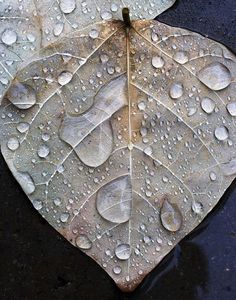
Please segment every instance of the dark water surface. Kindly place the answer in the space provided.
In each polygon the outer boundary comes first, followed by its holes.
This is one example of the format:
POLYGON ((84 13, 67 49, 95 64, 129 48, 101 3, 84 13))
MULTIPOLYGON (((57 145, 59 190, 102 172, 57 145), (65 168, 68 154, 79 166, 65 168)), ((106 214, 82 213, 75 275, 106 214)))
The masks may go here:
MULTIPOLYGON (((108 275, 91 259, 73 247, 66 241, 36 213, 29 201, 13 178, 6 166, 1 156, 0 159, 0 296, 0 300, 60 300, 64 299, 69 300, 113 300, 124 299, 147 300, 200 300, 236 300, 236 180, 230 187, 218 205, 206 220, 190 235, 181 242, 146 279, 143 283, 133 294, 127 295, 120 292, 108 275)), ((159 16, 158 20, 171 25, 186 28, 208 36, 224 44, 236 54, 236 0, 179 0, 173 8, 159 16)))

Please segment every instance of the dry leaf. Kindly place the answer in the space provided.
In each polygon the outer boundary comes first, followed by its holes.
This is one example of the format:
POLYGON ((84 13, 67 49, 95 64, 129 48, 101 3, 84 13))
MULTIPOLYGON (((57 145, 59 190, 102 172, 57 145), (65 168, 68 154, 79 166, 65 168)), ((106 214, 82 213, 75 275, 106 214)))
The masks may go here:
POLYGON ((214 207, 236 175, 236 156, 235 152, 236 134, 236 98, 235 94, 236 57, 220 44, 189 31, 168 26, 155 21, 134 21, 129 31, 121 20, 97 23, 76 31, 41 50, 38 56, 28 60, 26 65, 17 73, 3 101, 1 111, 1 144, 3 156, 15 177, 36 208, 47 221, 73 244, 95 260, 114 280, 121 290, 132 291, 142 280, 184 236, 193 230, 214 207))

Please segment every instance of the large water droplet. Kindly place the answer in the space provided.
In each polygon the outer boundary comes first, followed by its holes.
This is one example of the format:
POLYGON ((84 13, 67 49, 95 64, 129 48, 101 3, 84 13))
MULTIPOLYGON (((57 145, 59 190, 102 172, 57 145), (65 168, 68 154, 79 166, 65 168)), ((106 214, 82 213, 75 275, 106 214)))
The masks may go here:
POLYGON ((15 31, 11 29, 6 29, 2 34, 1 39, 4 44, 9 46, 13 44, 17 41, 17 35, 15 31))
POLYGON ((63 13, 68 14, 74 11, 74 10, 76 6, 75 0, 60 0, 60 8, 63 13))
POLYGON ((106 121, 92 131, 75 149, 76 153, 83 163, 84 163, 88 166, 93 167, 97 167, 103 164, 109 157, 112 152, 113 146, 113 135, 111 126, 109 121, 106 121))
POLYGON ((73 78, 73 74, 67 71, 63 71, 58 77, 58 83, 63 86, 64 85, 68 84, 72 79, 73 78))
POLYGON ((182 215, 177 205, 175 204, 170 203, 169 201, 165 199, 161 208, 161 213, 160 215, 162 224, 168 231, 175 232, 179 230, 182 224, 182 215))
POLYGON ((211 64, 205 67, 201 70, 199 71, 198 76, 199 80, 209 88, 216 91, 221 90, 227 87, 228 87, 231 82, 231 74, 228 68, 224 65, 220 63, 211 63, 211 64))
POLYGON ((7 145, 7 146, 10 150, 14 151, 18 149, 20 145, 19 140, 17 138, 13 137, 12 137, 8 140, 7 145))
POLYGON ((31 176, 26 172, 18 172, 15 174, 14 172, 14 175, 16 179, 21 186, 25 193, 28 195, 32 194, 35 190, 35 185, 33 180, 31 176))
POLYGON ((114 274, 119 275, 120 274, 122 270, 120 266, 115 266, 113 269, 114 274))
POLYGON ((129 244, 121 244, 117 246, 115 250, 116 257, 121 260, 125 260, 129 259, 129 258, 131 254, 131 248, 129 244))
POLYGON ((43 206, 42 201, 37 199, 35 200, 33 200, 32 203, 35 209, 37 210, 41 210, 43 206))
POLYGON ((70 216, 70 214, 66 212, 64 214, 63 212, 60 216, 60 220, 62 223, 66 223, 68 220, 70 216))
POLYGON ((92 245, 92 244, 91 240, 86 236, 88 235, 82 234, 78 236, 75 241, 77 247, 84 250, 88 250, 91 249, 92 245))
POLYGON ((130 176, 125 176, 116 179, 110 182, 104 186, 98 191, 96 203, 97 209, 100 215, 105 219, 111 222, 116 223, 123 223, 128 221, 130 217, 131 213, 132 190, 130 176))
POLYGON ((19 83, 14 83, 9 89, 7 95, 7 97, 11 103, 20 109, 27 109, 33 106, 36 102, 36 94, 33 88, 27 85, 19 83))
POLYGON ((215 136, 219 141, 223 141, 227 139, 229 135, 228 129, 224 126, 220 126, 216 128, 215 131, 215 136))
POLYGON ((202 99, 201 103, 201 107, 205 113, 206 112, 207 114, 211 114, 214 110, 216 105, 215 106, 215 102, 211 99, 206 97, 202 99))
POLYGON ((230 115, 234 117, 236 116, 236 102, 231 102, 233 103, 230 103, 227 105, 227 109, 230 115))
POLYGON ((183 94, 184 90, 183 89, 183 85, 180 83, 174 83, 170 88, 170 96, 172 99, 176 99, 180 98, 183 94))
POLYGON ((19 122, 21 123, 17 124, 17 130, 21 133, 26 133, 24 132, 28 131, 30 125, 28 124, 30 123, 23 122, 19 122))
POLYGON ((152 59, 152 64, 154 68, 161 68, 163 67, 165 63, 162 57, 156 56, 155 55, 152 59))

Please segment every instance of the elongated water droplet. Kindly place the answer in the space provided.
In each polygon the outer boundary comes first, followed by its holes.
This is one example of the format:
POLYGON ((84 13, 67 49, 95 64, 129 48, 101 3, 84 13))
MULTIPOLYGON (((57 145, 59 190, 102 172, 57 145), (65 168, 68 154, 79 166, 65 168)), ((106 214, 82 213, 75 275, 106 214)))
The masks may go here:
POLYGON ((88 250, 91 249, 92 245, 92 244, 91 240, 86 236, 88 235, 82 234, 78 236, 75 241, 77 247, 84 250, 88 250))
POLYGON ((215 110, 215 106, 216 106, 214 101, 211 99, 206 97, 204 98, 203 98, 201 102, 201 106, 202 110, 208 114, 210 114, 215 110))
POLYGON ((179 230, 182 224, 182 215, 177 205, 175 204, 170 203, 169 201, 165 199, 161 208, 161 212, 160 217, 161 215, 161 220, 162 224, 168 231, 175 232, 179 230))
POLYGON ((116 223, 123 223, 128 221, 130 217, 131 213, 132 190, 130 176, 125 176, 114 180, 110 182, 104 186, 98 191, 96 203, 97 209, 100 215, 105 219, 111 222, 116 223))
POLYGON ((198 76, 199 80, 209 88, 216 91, 221 90, 227 87, 228 87, 231 82, 231 74, 229 70, 226 66, 222 64, 217 62, 218 63, 212 63, 201 70, 199 71, 198 76))
POLYGON ((62 22, 58 22, 60 23, 57 23, 53 29, 53 33, 56 37, 60 35, 62 32, 64 28, 64 23, 62 22))
POLYGON ((121 260, 125 260, 129 259, 129 258, 131 254, 131 248, 129 244, 121 244, 117 246, 115 250, 116 257, 121 260))
POLYGON ((228 129, 224 126, 220 126, 216 128, 215 131, 215 136, 219 141, 223 141, 227 139, 229 135, 228 129))
POLYGON ((36 94, 34 90, 34 89, 27 85, 19 83, 14 83, 9 89, 7 95, 7 97, 11 103, 20 109, 27 109, 33 106, 36 102, 36 94))
POLYGON ((35 185, 33 180, 31 176, 26 172, 18 172, 15 174, 14 175, 16 179, 19 183, 26 194, 28 195, 32 194, 35 190, 35 185))

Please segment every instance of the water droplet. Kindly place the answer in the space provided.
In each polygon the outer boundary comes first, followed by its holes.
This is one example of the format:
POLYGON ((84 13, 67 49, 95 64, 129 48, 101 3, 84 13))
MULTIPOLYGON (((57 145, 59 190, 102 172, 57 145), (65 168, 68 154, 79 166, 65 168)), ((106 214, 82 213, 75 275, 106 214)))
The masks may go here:
POLYGON ((88 235, 82 234, 78 236, 75 241, 77 247, 84 250, 88 250, 91 249, 92 245, 92 244, 91 240, 86 236, 88 235))
POLYGON ((70 215, 68 214, 70 213, 62 213, 60 217, 60 221, 63 223, 66 223, 68 220, 70 215))
POLYGON ((18 149, 20 145, 18 139, 14 137, 12 137, 8 140, 7 145, 7 146, 10 150, 14 151, 18 149))
POLYGON ((175 204, 170 203, 169 201, 165 199, 161 208, 161 212, 160 217, 161 215, 161 220, 162 224, 168 231, 175 232, 179 230, 182 224, 182 215, 177 205, 175 204))
POLYGON ((108 55, 104 54, 103 53, 100 57, 101 62, 104 63, 108 62, 109 58, 108 55))
POLYGON ((17 129, 20 133, 24 133, 28 131, 29 129, 29 125, 30 127, 29 123, 23 122, 19 122, 21 123, 17 124, 17 129))
POLYGON ((47 133, 43 133, 42 136, 42 140, 44 141, 48 141, 50 139, 50 135, 47 133))
POLYGON ((58 77, 58 83, 62 86, 63 86, 67 84, 72 80, 73 76, 73 74, 67 71, 63 71, 58 77))
POLYGON ((49 155, 50 151, 48 146, 46 145, 41 145, 38 150, 37 153, 39 157, 44 158, 45 158, 49 155))
POLYGON ((176 52, 173 58, 175 61, 181 64, 186 64, 184 63, 188 62, 189 58, 188 57, 187 52, 183 51, 180 51, 176 52))
POLYGON ((89 33, 90 38, 94 39, 98 38, 99 34, 99 33, 96 29, 92 29, 89 33))
POLYGON ((117 258, 121 260, 125 260, 129 259, 129 258, 131 254, 131 248, 129 244, 121 244, 117 246, 115 250, 115 254, 117 258))
POLYGON ((76 6, 75 0, 60 0, 60 8, 63 13, 68 14, 74 11, 74 10, 76 6))
POLYGON ((145 101, 144 103, 143 101, 138 103, 138 107, 140 111, 144 111, 146 107, 145 101))
POLYGON ((209 176, 212 181, 215 181, 217 179, 217 175, 213 172, 210 172, 209 176))
POLYGON ((227 87, 228 87, 231 82, 231 74, 229 70, 226 66, 222 64, 217 62, 218 63, 212 63, 208 65, 201 70, 199 71, 198 76, 199 80, 209 88, 216 91, 221 90, 227 87))
POLYGON ((105 11, 101 13, 101 18, 104 20, 108 20, 112 19, 112 13, 108 11, 105 11))
POLYGON ((96 203, 97 209, 100 215, 105 219, 111 222, 116 223, 123 223, 128 221, 130 217, 131 213, 132 192, 131 181, 129 176, 124 176, 110 182, 105 185, 98 191, 96 203))
POLYGON ((236 102, 231 102, 233 103, 230 103, 227 105, 227 109, 230 115, 234 117, 236 116, 236 102))
POLYGON ((149 236, 145 236, 144 235, 143 240, 145 244, 149 244, 151 242, 151 238, 149 236))
POLYGON ((36 94, 34 90, 34 89, 27 85, 19 83, 14 83, 9 89, 7 95, 7 97, 11 103, 20 109, 27 109, 33 106, 36 102, 36 94))
POLYGON ((211 99, 206 97, 204 98, 203 98, 201 102, 201 106, 202 110, 208 114, 210 114, 215 110, 215 106, 216 106, 214 101, 211 99))
POLYGON ((35 190, 35 185, 33 180, 31 176, 26 172, 16 172, 16 174, 14 174, 16 179, 19 183, 26 194, 28 195, 32 194, 35 190))
POLYGON ((118 6, 114 3, 112 3, 111 6, 111 11, 113 12, 117 12, 118 10, 118 6))
POLYGON ((113 269, 114 274, 119 275, 120 274, 122 270, 120 266, 115 266, 113 269))
POLYGON ((180 83, 174 83, 170 88, 170 96, 172 99, 176 99, 180 98, 183 94, 184 90, 183 92, 183 85, 180 83))
POLYGON ((219 126, 221 127, 217 127, 215 130, 215 136, 219 141, 223 141, 227 139, 229 135, 228 129, 224 126, 219 126))
POLYGON ((193 212, 197 214, 201 214, 203 211, 203 207, 202 203, 198 202, 194 200, 192 204, 192 208, 193 212))
POLYGON ((53 29, 53 33, 56 37, 60 35, 62 32, 64 28, 64 23, 62 22, 58 22, 60 23, 57 23, 53 29))
POLYGON ((163 67, 165 63, 163 58, 158 56, 154 56, 152 59, 152 64, 154 68, 161 68, 163 67))
POLYGON ((146 148, 145 147, 144 152, 145 154, 151 156, 153 152, 153 150, 151 146, 150 146, 146 148))
POLYGON ((17 35, 15 31, 11 29, 6 29, 2 34, 1 39, 4 44, 10 46, 14 44, 17 40, 17 35))
POLYGON ((53 201, 54 205, 59 206, 60 206, 62 202, 60 198, 58 197, 59 198, 55 198, 53 201))
POLYGON ((36 200, 38 199, 34 200, 33 199, 32 203, 35 209, 37 210, 41 210, 43 206, 43 205, 41 200, 36 200))

